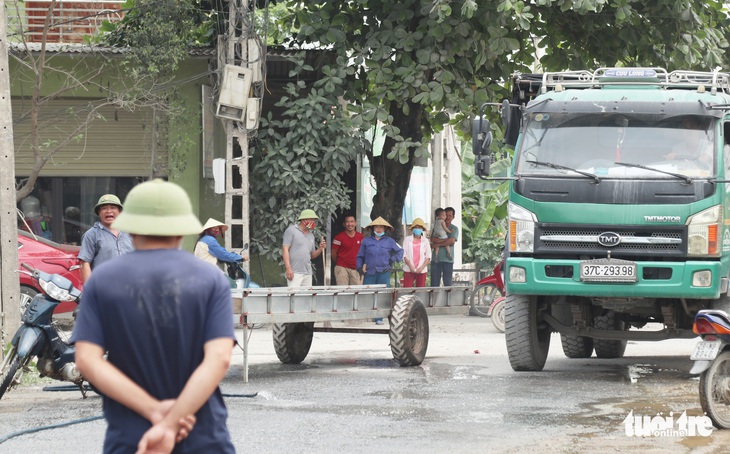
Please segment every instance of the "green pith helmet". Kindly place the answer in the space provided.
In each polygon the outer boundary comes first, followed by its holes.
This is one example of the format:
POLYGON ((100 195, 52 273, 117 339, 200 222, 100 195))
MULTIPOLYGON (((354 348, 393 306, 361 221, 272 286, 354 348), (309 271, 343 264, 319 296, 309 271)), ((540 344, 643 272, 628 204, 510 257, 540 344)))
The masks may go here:
POLYGON ((118 206, 121 210, 123 206, 120 200, 116 195, 110 194, 105 194, 100 197, 97 203, 94 208, 94 213, 98 216, 100 207, 104 205, 114 205, 118 206))
POLYGON ((302 221, 300 220, 307 219, 319 219, 319 218, 313 210, 309 209, 306 209, 302 211, 297 220, 302 221))
POLYGON ((136 186, 130 191, 125 200, 125 209, 112 224, 112 228, 133 234, 157 236, 179 236, 197 234, 202 231, 202 226, 197 217, 193 214, 192 205, 188 195, 181 187, 176 184, 159 179, 155 179, 136 186))

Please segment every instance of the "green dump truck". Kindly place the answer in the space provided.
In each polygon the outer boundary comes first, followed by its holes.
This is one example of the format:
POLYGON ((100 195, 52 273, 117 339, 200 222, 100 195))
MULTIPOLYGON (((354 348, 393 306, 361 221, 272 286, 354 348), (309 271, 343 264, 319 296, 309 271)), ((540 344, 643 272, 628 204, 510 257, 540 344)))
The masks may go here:
MULTIPOLYGON (((506 271, 505 333, 510 363, 515 371, 538 371, 544 368, 552 333, 559 332, 565 356, 572 358, 617 358, 623 356, 627 340, 657 340, 694 337, 692 330, 694 315, 702 308, 729 308, 728 283, 730 268, 730 216, 728 212, 730 159, 730 74, 721 72, 667 71, 661 68, 602 68, 595 71, 576 71, 514 76, 512 102, 504 102, 501 112, 506 127, 505 140, 515 146, 510 182, 506 271)), ((473 139, 477 175, 489 176, 491 132, 483 115, 474 120, 473 139)))

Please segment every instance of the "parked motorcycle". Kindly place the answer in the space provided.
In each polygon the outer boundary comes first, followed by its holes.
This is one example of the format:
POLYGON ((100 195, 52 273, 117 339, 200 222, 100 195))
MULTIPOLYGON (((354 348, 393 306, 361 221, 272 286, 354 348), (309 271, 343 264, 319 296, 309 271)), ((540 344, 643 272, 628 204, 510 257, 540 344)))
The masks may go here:
POLYGON ((11 388, 19 384, 23 373, 30 370, 32 360, 36 357, 36 368, 42 377, 48 377, 58 380, 71 382, 78 386, 85 398, 86 392, 83 385, 83 379, 75 364, 75 348, 61 337, 61 331, 52 317, 55 307, 64 302, 74 302, 78 304, 81 294, 68 279, 60 275, 45 273, 24 263, 20 265, 29 271, 20 270, 19 272, 29 274, 39 285, 43 292, 35 295, 21 317, 22 324, 15 333, 0 368, 0 399, 11 388))
POLYGON ((504 332, 504 301, 505 297, 504 280, 504 259, 495 266, 492 274, 480 280, 476 285, 472 293, 470 301, 470 315, 475 315, 485 317, 491 317, 493 324, 499 331, 504 332))
POLYGON ((251 288, 261 288, 257 283, 251 281, 249 274, 243 269, 240 262, 226 262, 227 273, 229 277, 234 283, 236 289, 251 288))
POLYGON ((717 428, 730 429, 730 316, 723 310, 702 310, 695 316, 693 331, 703 339, 697 344, 690 358, 695 362, 690 372, 692 374, 700 374, 699 392, 701 407, 717 428))

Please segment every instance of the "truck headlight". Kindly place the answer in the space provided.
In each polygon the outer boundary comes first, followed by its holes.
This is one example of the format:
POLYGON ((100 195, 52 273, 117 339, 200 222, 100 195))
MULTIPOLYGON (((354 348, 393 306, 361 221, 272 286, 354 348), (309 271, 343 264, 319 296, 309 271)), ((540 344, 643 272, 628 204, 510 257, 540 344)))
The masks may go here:
POLYGON ((721 251, 720 244, 718 240, 722 218, 722 209, 720 205, 716 205, 687 218, 688 234, 688 255, 693 256, 719 256, 721 251))
POLYGON ((523 252, 532 253, 534 250, 534 230, 537 219, 533 213, 511 202, 508 205, 509 233, 509 252, 523 252))

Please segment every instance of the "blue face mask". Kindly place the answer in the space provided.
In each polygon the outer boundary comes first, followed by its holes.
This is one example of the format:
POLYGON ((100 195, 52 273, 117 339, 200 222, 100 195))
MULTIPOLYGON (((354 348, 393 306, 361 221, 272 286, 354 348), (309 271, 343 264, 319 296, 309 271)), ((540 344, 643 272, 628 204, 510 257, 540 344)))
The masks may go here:
POLYGON ((423 233, 423 229, 418 228, 414 228, 412 231, 414 235, 419 236, 421 236, 423 233))
POLYGON ((381 237, 386 233, 384 232, 374 232, 376 236, 381 237))

